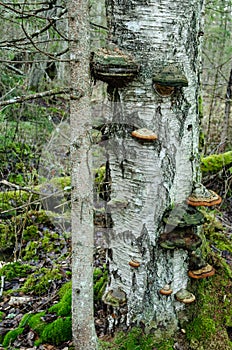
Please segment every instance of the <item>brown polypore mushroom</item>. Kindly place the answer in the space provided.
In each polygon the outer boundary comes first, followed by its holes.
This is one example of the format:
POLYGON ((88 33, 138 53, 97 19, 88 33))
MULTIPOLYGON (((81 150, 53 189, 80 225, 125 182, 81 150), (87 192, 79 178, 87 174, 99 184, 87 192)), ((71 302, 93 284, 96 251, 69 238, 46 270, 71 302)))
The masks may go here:
POLYGON ((130 266, 136 268, 137 268, 141 265, 140 264, 139 262, 135 260, 131 260, 129 263, 130 266))
POLYGON ((188 276, 195 279, 199 279, 213 276, 215 274, 215 270, 211 265, 207 264, 207 265, 197 270, 188 271, 188 276))
POLYGON ((139 66, 133 59, 133 58, 128 55, 117 48, 111 49, 105 48, 101 48, 94 52, 93 56, 91 60, 91 69, 93 76, 97 79, 101 80, 110 84, 114 86, 121 87, 125 85, 135 77, 139 70, 139 66))
POLYGON ((161 290, 160 288, 160 292, 159 290, 160 294, 168 296, 172 294, 173 291, 167 283, 165 286, 164 284, 164 286, 161 290))
POLYGON ((187 202, 188 205, 195 206, 211 206, 215 205, 220 204, 222 200, 220 196, 218 194, 211 190, 206 189, 202 184, 198 184, 195 188, 192 194, 188 197, 187 202))
POLYGON ((143 128, 135 130, 130 134, 134 137, 140 140, 151 141, 153 141, 157 139, 158 138, 156 134, 152 131, 146 128, 143 128))
POLYGON ((188 82, 186 77, 183 71, 176 63, 165 66, 160 72, 153 75, 153 86, 157 94, 163 97, 167 97, 172 95, 174 92, 176 87, 184 87, 188 86, 188 82))
POLYGON ((192 293, 185 289, 182 289, 178 291, 175 295, 176 299, 181 302, 187 304, 189 304, 195 301, 195 297, 192 293))
POLYGON ((155 91, 159 96, 164 97, 168 97, 172 95, 174 93, 175 89, 174 87, 168 86, 164 86, 158 83, 154 83, 153 87, 155 91))

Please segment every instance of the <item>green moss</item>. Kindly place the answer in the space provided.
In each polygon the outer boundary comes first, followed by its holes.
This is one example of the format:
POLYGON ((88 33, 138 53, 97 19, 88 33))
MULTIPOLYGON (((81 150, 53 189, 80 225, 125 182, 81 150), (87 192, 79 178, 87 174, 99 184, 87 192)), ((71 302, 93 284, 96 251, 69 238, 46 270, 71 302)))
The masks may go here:
POLYGON ((19 207, 24 204, 35 200, 38 196, 36 198, 36 195, 32 195, 29 192, 21 190, 13 190, 11 191, 0 192, 0 211, 2 212, 7 211, 11 211, 11 212, 7 214, 13 214, 15 213, 14 208, 19 207))
POLYGON ((4 312, 0 311, 0 322, 2 322, 4 316, 4 312))
POLYGON ((101 300, 107 284, 108 276, 108 272, 106 268, 106 266, 105 265, 103 271, 99 268, 95 268, 94 271, 93 279, 94 285, 94 300, 97 301, 101 300))
POLYGON ((216 332, 216 326, 215 321, 208 317, 202 317, 202 314, 201 316, 194 318, 194 320, 186 326, 186 336, 188 340, 197 339, 195 340, 207 339, 213 334, 216 332))
POLYGON ((15 235, 12 229, 11 228, 11 224, 8 219, 6 222, 7 223, 0 223, 0 252, 3 252, 14 248, 15 242, 15 235))
POLYGON ((148 335, 144 334, 140 328, 135 327, 131 331, 127 333, 121 332, 117 333, 114 339, 110 342, 105 342, 99 341, 99 349, 102 350, 114 349, 121 350, 155 350, 153 349, 162 350, 173 350, 174 340, 172 339, 165 339, 162 341, 157 341, 154 335, 148 335))
POLYGON ((72 339, 72 326, 71 317, 67 317, 63 318, 59 318, 53 322, 47 325, 46 326, 43 331, 41 335, 41 340, 44 344, 46 342, 58 345, 66 341, 68 341, 72 339))
POLYGON ((17 338, 19 335, 23 333, 24 329, 25 328, 21 328, 19 327, 15 329, 8 332, 5 336, 3 342, 3 344, 2 344, 4 348, 8 348, 17 338))
POLYGON ((203 173, 209 173, 207 172, 214 173, 215 173, 221 170, 226 166, 232 164, 232 151, 227 152, 222 154, 214 154, 201 159, 201 169, 203 173))
POLYGON ((38 227, 35 225, 30 225, 24 229, 23 232, 23 240, 27 242, 31 240, 34 240, 39 238, 38 231, 38 227))
POLYGON ((59 291, 59 295, 61 299, 66 293, 68 291, 72 288, 72 281, 70 281, 62 285, 59 291))
POLYGON ((49 312, 54 312, 59 316, 70 316, 71 314, 71 308, 72 292, 71 285, 70 288, 66 290, 61 299, 58 303, 49 308, 49 312))
POLYGON ((39 295, 43 294, 48 291, 53 280, 60 280, 62 279, 62 275, 59 270, 58 268, 53 268, 52 270, 48 268, 41 268, 41 269, 35 272, 28 277, 22 288, 21 288, 23 292, 27 293, 33 291, 33 293, 39 295))
POLYGON ((24 315, 22 319, 19 324, 19 327, 23 327, 28 326, 33 330, 39 335, 42 333, 46 325, 42 318, 46 315, 46 314, 45 310, 44 312, 40 312, 35 314, 31 314, 29 313, 24 315))
POLYGON ((19 277, 25 277, 27 276, 30 271, 31 273, 32 268, 30 265, 21 263, 22 262, 16 261, 18 262, 12 262, 5 265, 0 269, 0 274, 1 276, 4 275, 6 279, 6 280, 10 281, 12 278, 19 277))
POLYGON ((39 243, 36 241, 30 241, 23 250, 23 259, 24 261, 28 261, 32 260, 36 261, 40 258, 39 257, 37 253, 37 249, 39 248, 39 243))

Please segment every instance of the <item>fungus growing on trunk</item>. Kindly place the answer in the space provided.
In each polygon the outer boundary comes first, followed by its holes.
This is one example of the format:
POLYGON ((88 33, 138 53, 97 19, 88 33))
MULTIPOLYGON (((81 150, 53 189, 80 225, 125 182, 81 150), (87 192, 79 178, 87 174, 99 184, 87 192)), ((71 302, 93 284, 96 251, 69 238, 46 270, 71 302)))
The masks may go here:
POLYGON ((195 251, 192 251, 189 260, 189 269, 192 270, 198 270, 206 266, 207 264, 207 263, 203 257, 202 258, 202 253, 200 249, 199 248, 195 251))
POLYGON ((184 227, 195 226, 203 224, 205 222, 205 218, 203 214, 198 210, 194 207, 188 206, 185 204, 179 204, 181 205, 177 205, 173 208, 169 209, 165 212, 163 216, 163 220, 166 224, 165 231, 168 232, 172 230, 176 227, 184 227))
POLYGON ((188 304, 189 304, 195 301, 196 298, 195 297, 192 293, 185 289, 182 289, 178 291, 175 295, 176 300, 177 300, 183 303, 188 304))
POLYGON ((173 291, 170 287, 171 286, 167 284, 165 285, 164 285, 162 289, 159 290, 160 294, 168 296, 171 295, 173 291))
POLYGON ((211 190, 206 189, 206 187, 201 184, 197 184, 194 189, 191 195, 189 196, 187 200, 187 204, 193 206, 210 206, 217 205, 221 203, 222 199, 218 194, 211 190))
POLYGON ((188 271, 188 276, 195 279, 200 279, 213 276, 215 273, 215 269, 209 264, 208 264, 200 269, 196 270, 188 271))
POLYGON ((188 86, 188 82, 186 77, 182 69, 175 64, 170 64, 162 69, 158 74, 154 74, 153 77, 153 86, 157 94, 163 97, 167 97, 172 95, 174 92, 176 87, 184 87, 188 86))
POLYGON ((195 235, 194 230, 192 227, 186 228, 177 228, 171 232, 166 232, 160 235, 159 239, 159 243, 162 248, 167 249, 184 249, 189 251, 193 251, 197 249, 196 248, 200 246, 202 242, 201 238, 196 234, 195 235))
POLYGON ((146 128, 142 128, 132 131, 131 135, 135 138, 140 139, 138 140, 151 141, 157 140, 158 137, 157 136, 153 131, 146 128))
POLYGON ((138 268, 140 266, 140 262, 139 262, 135 260, 131 260, 129 263, 130 266, 134 268, 138 268))
POLYGON ((91 69, 93 76, 97 79, 101 80, 110 84, 116 87, 121 87, 125 85, 135 77, 139 70, 139 65, 128 55, 123 52, 117 48, 112 50, 105 48, 101 48, 96 52, 94 52, 91 62, 91 69))
POLYGON ((110 305, 114 307, 118 307, 123 305, 126 304, 127 299, 126 297, 126 293, 122 290, 119 288, 116 289, 107 291, 103 296, 102 299, 104 303, 110 305))

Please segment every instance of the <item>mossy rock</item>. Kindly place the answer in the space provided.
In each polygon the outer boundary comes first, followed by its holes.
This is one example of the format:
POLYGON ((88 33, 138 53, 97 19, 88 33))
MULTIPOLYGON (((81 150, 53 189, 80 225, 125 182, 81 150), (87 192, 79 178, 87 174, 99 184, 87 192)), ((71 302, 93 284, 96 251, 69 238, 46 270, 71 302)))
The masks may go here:
POLYGON ((14 248, 15 242, 15 234, 12 229, 11 225, 11 221, 10 223, 8 219, 4 224, 4 222, 0 223, 0 252, 2 253, 8 250, 10 250, 14 248))
MULTIPOLYGON (((57 304, 55 304, 49 308, 49 312, 55 312, 58 316, 62 316, 62 317, 71 315, 71 307, 72 301, 71 303, 72 297, 72 287, 70 282, 68 282, 68 283, 64 285, 66 290, 61 299, 57 304)), ((64 287, 63 288, 59 294, 62 294, 64 287)))
POLYGON ((41 269, 33 273, 29 276, 24 284, 21 289, 24 293, 26 293, 33 292, 34 294, 41 295, 45 293, 50 289, 51 283, 52 281, 57 280, 61 280, 63 276, 62 275, 59 269, 60 268, 55 268, 51 269, 47 268, 41 268, 41 269))
POLYGON ((5 276, 6 280, 9 281, 14 278, 19 277, 17 278, 22 278, 28 276, 29 272, 31 272, 33 268, 33 267, 27 264, 22 264, 24 263, 18 261, 16 262, 12 262, 5 265, 0 269, 0 276, 5 276))
POLYGON ((24 315, 22 319, 19 324, 20 329, 21 328, 27 326, 28 326, 39 335, 42 334, 43 331, 46 325, 47 324, 43 321, 43 317, 47 314, 46 313, 45 311, 34 314, 30 313, 24 315))
POLYGON ((47 195, 53 194, 52 200, 55 204, 57 201, 59 205, 64 197, 65 198, 66 194, 70 194, 71 185, 71 181, 69 176, 64 177, 59 177, 49 180, 49 182, 40 184, 31 188, 35 193, 30 192, 30 190, 22 190, 24 189, 16 190, 11 190, 3 192, 0 192, 0 209, 2 217, 7 216, 15 215, 19 211, 24 211, 21 207, 28 204, 28 207, 34 208, 37 203, 32 203, 38 201, 37 204, 41 202, 47 207, 46 202, 47 204, 48 199, 45 199, 47 195))
POLYGON ((23 205, 28 204, 30 207, 30 203, 36 200, 38 197, 37 195, 29 193, 29 192, 21 190, 12 190, 10 191, 0 192, 0 207, 1 215, 2 217, 6 216, 15 215, 17 208, 21 207, 23 205))
POLYGON ((49 343, 53 344, 58 345, 64 342, 68 341, 72 339, 72 324, 71 317, 67 317, 63 318, 59 318, 51 323, 45 326, 40 338, 42 343, 49 343))
POLYGON ((16 340, 19 335, 23 333, 24 329, 24 328, 19 327, 17 328, 12 330, 7 333, 4 338, 3 343, 4 344, 2 344, 4 348, 8 349, 12 349, 12 348, 11 344, 16 340))
POLYGON ((203 174, 208 173, 216 173, 220 171, 225 167, 229 165, 232 165, 232 151, 228 151, 228 152, 220 154, 213 154, 208 156, 201 159, 201 170, 203 174))

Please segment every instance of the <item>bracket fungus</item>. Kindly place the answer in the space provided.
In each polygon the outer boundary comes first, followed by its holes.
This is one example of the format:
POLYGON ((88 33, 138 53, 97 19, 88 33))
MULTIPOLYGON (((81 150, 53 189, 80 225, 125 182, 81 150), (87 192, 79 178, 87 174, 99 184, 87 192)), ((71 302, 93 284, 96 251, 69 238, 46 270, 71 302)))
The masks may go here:
POLYGON ((170 287, 171 286, 167 284, 165 285, 164 285, 162 289, 160 289, 159 293, 163 295, 167 296, 171 295, 173 291, 170 287))
POLYGON ((160 235, 159 239, 159 243, 162 248, 167 249, 184 249, 189 251, 193 251, 202 244, 202 241, 200 237, 196 234, 194 232, 193 228, 189 227, 190 228, 177 228, 171 232, 166 232, 160 235))
POLYGON ((205 218, 203 214, 198 210, 193 207, 185 205, 187 204, 182 205, 180 204, 171 209, 169 209, 164 213, 163 220, 166 224, 166 231, 170 231, 174 228, 178 226, 179 227, 184 227, 195 226, 203 224, 205 222, 205 218))
POLYGON ((212 206, 217 205, 221 203, 222 199, 218 194, 211 190, 209 190, 204 186, 201 184, 197 184, 194 189, 192 193, 188 198, 187 200, 187 204, 193 206, 212 206))
POLYGON ((126 294, 124 291, 119 288, 116 289, 107 291, 103 296, 102 299, 104 303, 110 305, 114 307, 119 307, 125 305, 127 301, 126 294))
POLYGON ((138 268, 140 266, 140 262, 137 261, 132 259, 131 261, 130 259, 129 265, 134 268, 138 268))
POLYGON ((176 87, 184 87, 188 86, 188 82, 186 77, 182 69, 176 64, 171 64, 166 66, 158 73, 153 75, 153 87, 158 95, 165 97, 171 96, 174 92, 176 87))
POLYGON ((188 276, 195 279, 200 279, 213 276, 215 273, 215 269, 209 264, 207 264, 207 265, 197 270, 188 271, 188 276))
POLYGON ((175 295, 176 300, 177 300, 183 303, 188 304, 189 304, 195 301, 196 298, 195 298, 194 294, 193 294, 187 290, 185 289, 180 289, 175 295))
POLYGON ((132 131, 131 135, 135 138, 139 140, 146 141, 153 141, 158 139, 157 135, 151 130, 150 130, 146 128, 142 128, 132 131))
POLYGON ((91 62, 91 70, 95 78, 101 80, 110 84, 117 87, 121 87, 125 85, 135 77, 139 70, 139 65, 129 56, 117 48, 112 50, 105 48, 100 48, 98 51, 94 52, 91 62))
POLYGON ((197 251, 192 251, 190 256, 189 259, 189 269, 192 270, 198 270, 206 266, 207 264, 207 263, 203 257, 202 258, 202 253, 200 249, 199 248, 195 250, 197 251))

